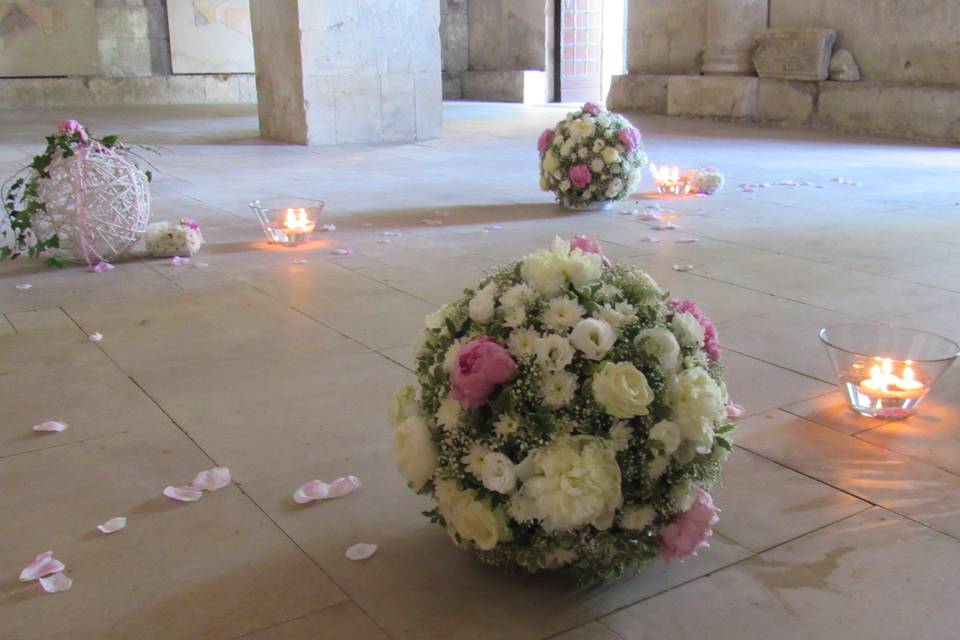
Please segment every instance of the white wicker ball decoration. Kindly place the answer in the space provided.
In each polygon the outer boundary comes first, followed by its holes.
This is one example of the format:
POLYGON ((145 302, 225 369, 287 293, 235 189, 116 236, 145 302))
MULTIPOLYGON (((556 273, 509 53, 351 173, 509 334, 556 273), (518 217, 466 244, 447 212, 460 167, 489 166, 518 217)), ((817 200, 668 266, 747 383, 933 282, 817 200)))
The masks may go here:
POLYGON ((72 157, 56 157, 47 169, 51 178, 38 181, 38 195, 46 206, 46 211, 36 211, 33 224, 35 232, 41 237, 58 234, 60 247, 48 251, 66 261, 84 263, 108 262, 129 251, 147 229, 150 212, 149 180, 145 173, 121 153, 94 143, 80 149, 72 157))

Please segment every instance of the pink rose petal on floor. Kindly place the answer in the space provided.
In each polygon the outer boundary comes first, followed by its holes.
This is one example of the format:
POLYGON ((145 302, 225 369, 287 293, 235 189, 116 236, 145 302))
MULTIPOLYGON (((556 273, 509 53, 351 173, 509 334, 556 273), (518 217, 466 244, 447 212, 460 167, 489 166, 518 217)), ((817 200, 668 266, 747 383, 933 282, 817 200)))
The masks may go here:
POLYGON ((393 237, 399 237, 403 235, 399 232, 389 231, 385 231, 381 234, 384 236, 393 237))
POLYGON ((336 255, 341 256, 345 256, 352 255, 352 250, 349 248, 339 248, 341 249, 336 249, 333 253, 336 255))
POLYGON ((23 291, 31 289, 33 285, 29 283, 24 283, 15 285, 15 289, 23 291))
POLYGON ((229 468, 225 467, 216 467, 211 469, 199 472, 194 479, 192 485, 193 489, 209 491, 213 491, 218 490, 230 484, 232 480, 229 468))
POLYGON ((699 239, 694 237, 684 237, 676 240, 677 243, 695 243, 699 242, 699 239))
POLYGON ((53 551, 47 551, 38 555, 33 562, 23 569, 19 576, 19 581, 29 581, 36 580, 42 577, 63 571, 66 567, 62 562, 53 557, 53 551))
POLYGON ((308 262, 308 260, 304 259, 298 259, 293 261, 293 264, 307 264, 308 262))
POLYGON ((379 244, 389 244, 393 241, 387 239, 383 239, 378 241, 379 244))
POLYGON ((197 262, 192 265, 195 268, 204 268, 209 267, 209 263, 203 262, 197 262))
POLYGON ((174 487, 176 486, 167 486, 163 491, 163 495, 174 500, 182 502, 194 502, 200 499, 203 495, 201 491, 192 487, 186 486, 174 487))
POLYGON ((33 432, 63 432, 68 428, 68 424, 58 421, 46 421, 32 427, 33 432))
POLYGON ((662 242, 655 236, 651 235, 649 236, 645 236, 647 237, 641 239, 642 242, 647 242, 653 244, 662 242))
POLYGON ((73 579, 62 573, 57 573, 48 577, 40 578, 39 582, 42 588, 48 593, 55 593, 68 590, 72 587, 73 579))
POLYGON ((319 480, 313 480, 306 483, 297 489, 292 497, 297 504, 306 504, 318 500, 324 499, 329 496, 331 488, 329 484, 319 480))
POLYGON ((321 231, 327 232, 331 231, 335 231, 337 227, 333 224, 323 224, 320 228, 321 231))
POLYGON ((98 332, 94 332, 88 336, 88 340, 92 342, 98 342, 102 340, 103 339, 103 335, 102 334, 98 332))
POLYGON ((114 517, 97 526, 98 530, 105 534, 109 534, 120 530, 126 527, 127 519, 126 517, 114 517))
POLYGON ((101 261, 91 267, 90 270, 96 273, 101 273, 113 270, 115 266, 107 262, 101 261))
POLYGON ((730 403, 725 406, 728 418, 737 418, 741 417, 745 414, 745 410, 743 406, 735 403, 730 403))
POLYGON ((484 229, 488 231, 502 230, 503 226, 502 225, 494 224, 495 225, 490 225, 485 227, 484 229))
POLYGON ((348 559, 356 561, 368 559, 378 550, 377 544, 359 543, 350 547, 346 550, 345 555, 348 559))
POLYGON ((327 499, 332 499, 345 496, 355 491, 361 487, 361 481, 355 476, 351 475, 349 476, 341 477, 334 480, 330 483, 328 491, 327 499))
POLYGON ((682 265, 680 264, 676 264, 672 266, 673 271, 683 272, 687 272, 692 270, 696 267, 694 265, 686 264, 682 265))
POLYGON ((174 256, 170 261, 171 266, 182 266, 188 264, 191 259, 178 256, 174 256))

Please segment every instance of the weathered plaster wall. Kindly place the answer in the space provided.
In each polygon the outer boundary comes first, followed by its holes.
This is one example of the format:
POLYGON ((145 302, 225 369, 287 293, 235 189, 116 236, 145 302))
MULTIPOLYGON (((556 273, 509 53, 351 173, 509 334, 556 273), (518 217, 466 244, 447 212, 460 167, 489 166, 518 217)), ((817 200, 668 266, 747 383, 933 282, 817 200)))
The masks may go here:
POLYGON ((164 0, 96 0, 96 13, 99 32, 99 45, 102 75, 114 77, 133 76, 166 75, 171 73, 169 38, 166 7, 164 0))
POLYGON ((443 98, 448 99, 458 99, 462 97, 462 73, 468 69, 469 61, 468 0, 440 0, 440 30, 441 56, 443 76, 443 98))
POLYGON ((706 25, 706 9, 705 0, 630 0, 628 7, 628 26, 627 65, 629 73, 642 74, 684 74, 699 73, 703 57, 706 25))

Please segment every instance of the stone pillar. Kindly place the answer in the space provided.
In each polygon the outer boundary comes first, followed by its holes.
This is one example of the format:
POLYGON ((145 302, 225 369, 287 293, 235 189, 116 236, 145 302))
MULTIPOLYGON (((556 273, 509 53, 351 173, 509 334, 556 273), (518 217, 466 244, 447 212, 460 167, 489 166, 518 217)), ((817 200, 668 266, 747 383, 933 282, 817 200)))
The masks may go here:
POLYGON ((270 139, 309 145, 387 141, 403 141, 436 137, 440 135, 442 112, 439 7, 437 0, 250 0, 261 134, 270 139))
POLYGON ((767 27, 768 15, 768 0, 706 0, 706 31, 704 59, 702 72, 707 75, 753 75, 753 68, 750 52, 754 32, 767 27))

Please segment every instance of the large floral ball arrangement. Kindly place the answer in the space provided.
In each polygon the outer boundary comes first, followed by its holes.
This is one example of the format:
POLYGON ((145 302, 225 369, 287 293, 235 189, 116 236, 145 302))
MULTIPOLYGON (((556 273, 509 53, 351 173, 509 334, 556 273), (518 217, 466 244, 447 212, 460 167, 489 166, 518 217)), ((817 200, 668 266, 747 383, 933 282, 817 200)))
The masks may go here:
POLYGON ((572 112, 553 129, 547 129, 539 136, 538 149, 540 156, 540 185, 542 190, 554 192, 558 203, 569 208, 589 208, 625 198, 636 190, 642 177, 642 169, 647 163, 647 157, 642 148, 641 133, 622 116, 611 113, 596 103, 588 102, 580 110, 572 112))
POLYGON ((425 515, 445 528, 456 544, 474 550, 485 563, 530 571, 568 567, 587 583, 637 568, 659 555, 671 560, 686 557, 706 545, 718 513, 707 491, 716 480, 731 447, 726 395, 715 328, 692 301, 671 300, 643 270, 608 263, 595 240, 580 237, 568 242, 557 238, 550 249, 539 251, 484 278, 478 286, 426 318, 426 328, 414 347, 418 385, 398 389, 391 402, 390 416, 395 428, 394 451, 399 470, 413 490, 432 496, 436 506, 425 515))

